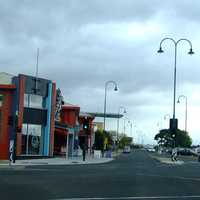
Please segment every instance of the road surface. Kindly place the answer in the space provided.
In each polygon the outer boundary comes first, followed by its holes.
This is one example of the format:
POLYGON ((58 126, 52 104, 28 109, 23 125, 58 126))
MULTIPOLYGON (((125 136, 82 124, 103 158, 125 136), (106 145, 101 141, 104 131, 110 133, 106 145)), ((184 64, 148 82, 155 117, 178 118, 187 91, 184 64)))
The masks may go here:
POLYGON ((6 169, 0 168, 0 199, 4 200, 11 199, 66 199, 149 199, 200 199, 200 165, 198 162, 194 163, 186 163, 182 165, 169 165, 159 162, 151 157, 151 153, 142 150, 138 150, 128 154, 123 154, 113 161, 109 163, 93 165, 54 166, 38 166, 22 168, 6 169))

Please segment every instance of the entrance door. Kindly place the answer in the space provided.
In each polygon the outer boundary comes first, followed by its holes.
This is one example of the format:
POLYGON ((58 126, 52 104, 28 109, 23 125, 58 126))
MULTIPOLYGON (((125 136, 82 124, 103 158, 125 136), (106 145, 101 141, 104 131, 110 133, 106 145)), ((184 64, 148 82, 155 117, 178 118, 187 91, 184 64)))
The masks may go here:
POLYGON ((42 132, 42 127, 41 125, 31 124, 23 124, 22 131, 22 154, 25 155, 42 155, 43 149, 42 132))

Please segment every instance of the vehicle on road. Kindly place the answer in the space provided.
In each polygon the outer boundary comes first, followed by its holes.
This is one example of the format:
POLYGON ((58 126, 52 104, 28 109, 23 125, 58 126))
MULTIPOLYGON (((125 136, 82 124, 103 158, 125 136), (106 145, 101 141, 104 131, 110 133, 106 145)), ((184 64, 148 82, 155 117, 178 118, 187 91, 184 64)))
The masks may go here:
POLYGON ((178 149, 178 155, 192 156, 197 156, 198 154, 194 151, 188 148, 181 148, 183 149, 178 149))
POLYGON ((155 149, 153 148, 148 148, 147 151, 150 152, 155 152, 155 149))
POLYGON ((131 151, 131 150, 130 146, 125 146, 123 150, 123 153, 130 153, 131 151))

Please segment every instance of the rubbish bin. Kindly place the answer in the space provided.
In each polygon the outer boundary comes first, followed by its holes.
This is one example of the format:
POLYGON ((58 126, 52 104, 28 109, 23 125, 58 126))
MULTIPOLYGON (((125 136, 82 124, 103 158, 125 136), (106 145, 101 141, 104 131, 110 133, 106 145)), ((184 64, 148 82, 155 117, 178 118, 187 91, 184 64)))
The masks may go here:
POLYGON ((113 151, 110 150, 106 151, 106 158, 112 158, 112 152, 113 151))

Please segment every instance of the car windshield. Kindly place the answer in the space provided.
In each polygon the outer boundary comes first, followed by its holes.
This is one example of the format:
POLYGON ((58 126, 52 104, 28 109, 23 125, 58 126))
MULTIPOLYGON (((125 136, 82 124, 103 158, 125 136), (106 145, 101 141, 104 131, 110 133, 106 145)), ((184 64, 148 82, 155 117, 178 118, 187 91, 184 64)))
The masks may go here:
POLYGON ((200 125, 199 121, 200 105, 200 47, 200 0, 169 0, 165 1, 153 0, 31 0, 0 0, 0 200, 19 199, 86 200, 121 199, 134 199, 138 200, 155 199, 200 199, 200 125))

